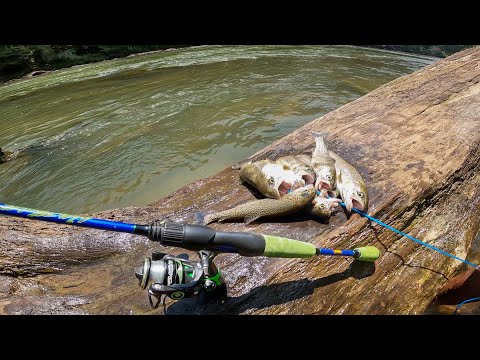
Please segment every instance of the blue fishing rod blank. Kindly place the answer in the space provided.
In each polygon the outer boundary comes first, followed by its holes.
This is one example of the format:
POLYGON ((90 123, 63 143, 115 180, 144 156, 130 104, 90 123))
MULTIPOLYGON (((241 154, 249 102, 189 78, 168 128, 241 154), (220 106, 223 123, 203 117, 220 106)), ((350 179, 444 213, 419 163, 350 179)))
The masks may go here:
POLYGON ((180 247, 191 250, 207 249, 216 251, 237 253, 243 256, 259 256, 293 258, 309 257, 317 255, 338 256, 352 257, 361 261, 372 262, 379 258, 380 254, 379 250, 372 246, 363 247, 352 250, 342 250, 317 248, 312 244, 305 242, 276 236, 256 234, 245 232, 223 232, 201 225, 181 224, 173 222, 156 221, 148 225, 140 225, 93 218, 86 218, 67 214, 31 209, 0 203, 0 214, 30 219, 111 231, 122 232, 143 235, 153 241, 157 241, 166 246, 180 247))
POLYGON ((136 231, 137 225, 133 224, 93 218, 86 218, 73 215, 52 212, 21 207, 0 203, 0 214, 30 219, 63 224, 73 225, 104 230, 129 233, 139 233, 136 231))

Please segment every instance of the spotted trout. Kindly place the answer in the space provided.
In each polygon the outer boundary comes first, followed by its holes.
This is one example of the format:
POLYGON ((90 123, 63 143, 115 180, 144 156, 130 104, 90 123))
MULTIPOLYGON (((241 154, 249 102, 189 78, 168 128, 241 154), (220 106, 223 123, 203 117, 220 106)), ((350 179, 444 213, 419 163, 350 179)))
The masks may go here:
POLYGON ((332 151, 329 151, 329 155, 334 159, 336 172, 337 186, 338 191, 345 205, 347 212, 350 214, 353 207, 364 212, 368 211, 368 192, 367 187, 360 173, 350 164, 332 151))
POLYGON ((300 175, 297 174, 290 170, 285 170, 282 165, 276 163, 269 159, 267 159, 245 164, 241 166, 240 175, 241 180, 247 182, 261 192, 266 197, 275 199, 279 199, 294 188, 305 185, 300 175))
POLYGON ((312 132, 311 133, 315 140, 316 144, 315 148, 312 154, 311 164, 316 174, 315 188, 326 196, 328 191, 335 190, 336 184, 336 171, 334 161, 330 155, 326 145, 325 140, 327 133, 312 132))
POLYGON ((227 210, 216 213, 206 215, 203 224, 205 225, 217 221, 223 221, 227 219, 234 219, 243 218, 245 223, 248 224, 257 219, 263 217, 273 217, 286 215, 294 213, 304 208, 312 201, 315 196, 315 190, 313 185, 309 185, 297 189, 284 196, 280 199, 264 199, 251 201, 227 210))

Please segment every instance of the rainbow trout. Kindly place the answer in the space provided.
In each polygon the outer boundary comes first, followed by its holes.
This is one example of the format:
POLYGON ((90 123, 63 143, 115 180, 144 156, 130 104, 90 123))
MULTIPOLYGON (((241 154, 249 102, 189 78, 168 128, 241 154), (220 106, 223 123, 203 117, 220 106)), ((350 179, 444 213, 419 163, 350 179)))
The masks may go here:
POLYGON ((257 219, 263 217, 272 217, 286 215, 293 213, 302 209, 308 205, 313 199, 315 195, 315 190, 312 184, 298 189, 297 189, 284 196, 280 199, 264 199, 251 201, 237 206, 231 209, 211 214, 205 216, 203 224, 206 225, 212 222, 219 221, 223 221, 227 219, 234 219, 243 218, 245 223, 248 224, 257 219))
POLYGON ((350 164, 332 151, 329 151, 329 155, 334 159, 336 172, 337 186, 338 191, 345 205, 347 212, 351 214, 352 207, 367 213, 368 207, 368 192, 367 187, 360 173, 350 164))
POLYGON ((293 171, 284 169, 282 165, 277 164, 270 159, 266 159, 242 165, 240 171, 240 176, 241 180, 247 182, 261 192, 265 196, 269 198, 278 199, 282 197, 294 188, 304 185, 303 180, 300 175, 295 174, 293 171))
POLYGON ((312 155, 311 164, 316 174, 315 188, 319 190, 323 195, 327 195, 328 191, 336 190, 336 172, 334 159, 330 156, 327 148, 325 144, 325 139, 328 133, 320 133, 311 131, 311 133, 315 140, 316 146, 312 155))

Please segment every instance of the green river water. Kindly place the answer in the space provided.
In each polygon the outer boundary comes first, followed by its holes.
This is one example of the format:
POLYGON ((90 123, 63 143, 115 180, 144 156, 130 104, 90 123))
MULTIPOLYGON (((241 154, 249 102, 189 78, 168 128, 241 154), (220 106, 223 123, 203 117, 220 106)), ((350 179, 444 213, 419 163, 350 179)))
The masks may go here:
POLYGON ((201 46, 78 66, 0 86, 0 148, 12 150, 32 146, 14 160, 0 165, 0 202, 41 209, 78 214, 134 205, 142 207, 197 179, 213 174, 253 153, 310 121, 345 104, 398 77, 412 72, 431 63, 437 59, 422 56, 347 46, 201 46))

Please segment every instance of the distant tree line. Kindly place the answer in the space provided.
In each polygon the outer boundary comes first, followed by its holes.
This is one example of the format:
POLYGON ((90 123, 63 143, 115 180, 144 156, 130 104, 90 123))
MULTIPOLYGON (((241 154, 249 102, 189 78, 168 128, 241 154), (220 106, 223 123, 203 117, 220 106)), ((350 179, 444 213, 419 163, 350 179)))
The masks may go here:
MULTIPOLYGON (((122 57, 135 53, 145 52, 170 48, 174 48, 187 45, 0 45, 0 82, 4 82, 12 79, 18 78, 35 71, 44 70, 54 70, 81 64, 95 62, 113 58, 122 57)), ((473 45, 364 45, 366 46, 391 50, 408 52, 439 57, 444 57, 473 45)))
POLYGON ((8 80, 21 77, 34 71, 43 70, 55 70, 75 65, 100 61, 113 58, 122 57, 135 53, 145 52, 163 49, 179 47, 184 45, 0 45, 0 83, 8 80))

